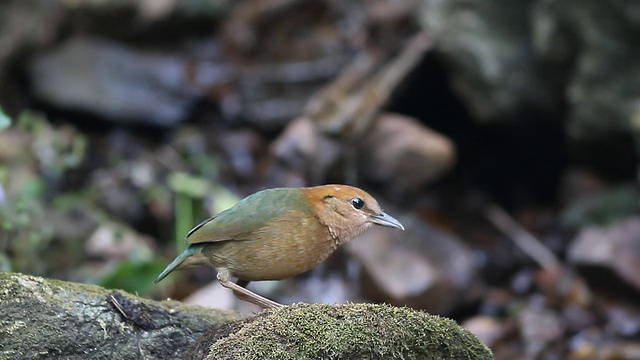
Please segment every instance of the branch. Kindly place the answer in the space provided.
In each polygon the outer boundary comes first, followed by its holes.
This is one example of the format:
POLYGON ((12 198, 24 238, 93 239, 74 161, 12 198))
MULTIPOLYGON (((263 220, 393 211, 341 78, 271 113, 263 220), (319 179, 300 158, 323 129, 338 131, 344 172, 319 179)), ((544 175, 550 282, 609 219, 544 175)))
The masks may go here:
POLYGON ((558 259, 545 245, 529 232, 521 226, 514 220, 501 208, 495 205, 490 205, 485 210, 485 215, 498 229, 511 238, 514 243, 534 260, 542 267, 548 270, 559 269, 562 264, 558 259))

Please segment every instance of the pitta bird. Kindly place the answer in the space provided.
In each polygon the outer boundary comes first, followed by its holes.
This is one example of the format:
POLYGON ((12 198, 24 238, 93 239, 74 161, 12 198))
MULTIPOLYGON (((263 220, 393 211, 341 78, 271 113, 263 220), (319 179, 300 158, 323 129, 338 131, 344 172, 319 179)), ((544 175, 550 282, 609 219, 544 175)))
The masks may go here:
POLYGON ((309 270, 325 260, 341 245, 346 243, 370 228, 373 224, 405 230, 400 222, 382 211, 377 201, 365 191, 355 187, 344 185, 325 185, 305 188, 279 188, 263 190, 244 198, 232 207, 210 218, 193 228, 186 236, 186 242, 190 245, 155 279, 156 284, 174 270, 209 264, 217 269, 217 278, 221 285, 234 291, 237 297, 265 308, 279 307, 283 305, 258 295, 244 287, 251 281, 279 280, 291 277, 309 270), (232 277, 238 278, 237 284, 231 281, 232 277))

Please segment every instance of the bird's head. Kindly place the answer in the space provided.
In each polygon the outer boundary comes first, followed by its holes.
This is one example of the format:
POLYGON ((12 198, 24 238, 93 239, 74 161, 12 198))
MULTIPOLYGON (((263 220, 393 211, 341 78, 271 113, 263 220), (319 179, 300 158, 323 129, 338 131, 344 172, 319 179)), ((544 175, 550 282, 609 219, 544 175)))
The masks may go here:
POLYGON ((373 224, 405 230, 399 221, 382 211, 377 201, 366 192, 358 188, 345 185, 325 185, 305 189, 305 193, 313 209, 322 223, 327 226, 339 245, 345 243, 364 232, 373 224))

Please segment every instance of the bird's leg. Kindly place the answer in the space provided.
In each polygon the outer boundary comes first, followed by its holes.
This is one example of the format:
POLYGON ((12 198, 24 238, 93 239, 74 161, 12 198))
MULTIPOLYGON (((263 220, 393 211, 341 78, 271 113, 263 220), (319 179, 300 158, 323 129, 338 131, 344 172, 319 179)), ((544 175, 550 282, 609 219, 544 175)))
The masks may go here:
MULTIPOLYGON (((239 279, 236 282, 236 284, 246 289, 250 281, 239 279)), ((246 296, 245 296, 241 293, 235 290, 234 289, 234 293, 239 299, 247 301, 246 300, 246 296)))
MULTIPOLYGON (((272 308, 281 307, 282 305, 271 300, 267 299, 252 292, 251 293, 258 297, 262 299, 266 304, 259 304, 255 302, 253 298, 244 293, 234 290, 233 291, 237 298, 241 300, 250 302, 255 304, 264 308, 272 308)), ((237 285, 248 291, 251 291, 245 288, 251 282, 246 280, 239 279, 236 281, 236 285, 237 285)))
MULTIPOLYGON (((251 302, 250 301, 247 296, 242 293, 237 291, 238 290, 233 290, 234 293, 237 298, 241 300, 247 301, 251 302)), ((250 281, 239 279, 236 282, 237 285, 242 287, 246 289, 248 284, 250 283, 250 281)))
POLYGON ((218 269, 218 273, 217 276, 218 280, 223 287, 233 290, 235 295, 240 299, 252 303, 261 307, 265 309, 270 308, 279 308, 283 306, 283 305, 256 294, 248 289, 244 288, 248 282, 244 281, 239 281, 239 284, 234 283, 229 279, 230 277, 228 270, 224 269, 218 269))

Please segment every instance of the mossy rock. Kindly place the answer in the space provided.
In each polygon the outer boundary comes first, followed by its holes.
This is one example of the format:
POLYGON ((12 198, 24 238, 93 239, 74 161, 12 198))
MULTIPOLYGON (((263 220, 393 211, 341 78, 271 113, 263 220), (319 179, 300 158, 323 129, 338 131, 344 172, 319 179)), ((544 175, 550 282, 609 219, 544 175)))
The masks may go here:
POLYGON ((189 356, 195 359, 372 359, 493 359, 492 352, 473 335, 452 320, 412 309, 373 304, 324 305, 298 304, 275 310, 267 310, 252 318, 228 324, 211 331, 200 338, 189 356))
POLYGON ((15 273, 0 272, 0 360, 7 359, 166 359, 180 358, 196 341, 202 335, 214 328, 240 319, 240 315, 234 312, 187 305, 174 301, 154 301, 121 291, 116 291, 93 285, 68 282, 15 273))

